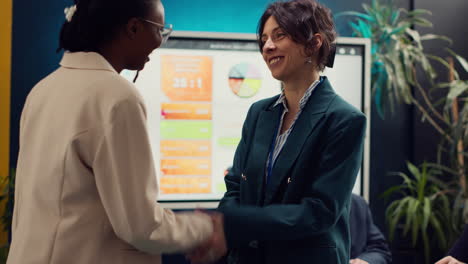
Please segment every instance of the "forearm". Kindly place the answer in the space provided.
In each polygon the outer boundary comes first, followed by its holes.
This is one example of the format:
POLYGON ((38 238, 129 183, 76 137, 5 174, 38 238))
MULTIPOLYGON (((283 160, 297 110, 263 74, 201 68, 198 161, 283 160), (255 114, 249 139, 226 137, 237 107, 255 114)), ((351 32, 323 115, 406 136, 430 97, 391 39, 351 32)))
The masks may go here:
POLYGON ((178 215, 167 209, 163 209, 157 202, 158 187, 151 149, 147 133, 143 107, 137 104, 129 102, 123 102, 115 111, 115 117, 110 124, 105 126, 95 152, 92 165, 98 192, 104 209, 116 235, 140 250, 156 254, 188 250, 209 237, 212 231, 212 225, 209 217, 202 215, 178 215))
POLYGON ((336 210, 322 207, 321 202, 314 199, 304 199, 303 203, 299 204, 276 204, 263 207, 251 206, 231 207, 220 209, 224 213, 226 238, 230 246, 237 246, 245 244, 253 240, 265 241, 292 240, 296 240, 320 234, 324 232, 334 224, 338 214, 336 210))

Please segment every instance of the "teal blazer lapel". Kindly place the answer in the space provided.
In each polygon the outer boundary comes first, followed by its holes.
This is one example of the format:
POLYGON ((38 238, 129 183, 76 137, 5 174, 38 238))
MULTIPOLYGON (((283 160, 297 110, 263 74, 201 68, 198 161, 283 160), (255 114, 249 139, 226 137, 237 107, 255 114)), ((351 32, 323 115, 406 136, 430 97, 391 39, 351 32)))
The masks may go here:
MULTIPOLYGON (((257 204, 260 205, 262 199, 259 199, 263 196, 264 188, 263 190, 266 174, 266 161, 268 158, 268 156, 273 139, 275 129, 278 129, 278 125, 280 120, 280 116, 283 109, 282 107, 274 107, 270 106, 262 111, 259 116, 255 131, 255 135, 253 141, 252 155, 253 159, 249 161, 250 166, 256 170, 255 174, 255 178, 258 182, 256 184, 259 188, 257 189, 256 198, 257 204)), ((274 99, 273 103, 277 101, 274 99)))
POLYGON ((264 204, 270 203, 281 184, 293 166, 304 146, 306 141, 317 125, 323 117, 331 101, 336 95, 326 77, 322 84, 317 86, 296 122, 293 129, 290 134, 273 167, 273 173, 270 177, 269 182, 266 187, 264 204))

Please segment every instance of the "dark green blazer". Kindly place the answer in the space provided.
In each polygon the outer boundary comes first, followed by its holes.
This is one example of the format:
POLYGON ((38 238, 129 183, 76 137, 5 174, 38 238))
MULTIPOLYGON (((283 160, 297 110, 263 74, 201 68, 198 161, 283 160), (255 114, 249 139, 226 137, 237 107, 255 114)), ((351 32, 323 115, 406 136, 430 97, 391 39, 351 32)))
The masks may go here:
POLYGON ((227 190, 219 206, 219 210, 224 213, 225 233, 230 253, 228 259, 232 262, 244 264, 304 264, 308 263, 327 264, 349 264, 350 235, 348 222, 351 192, 362 161, 363 141, 365 131, 366 119, 363 113, 345 101, 334 92, 328 81, 325 77, 321 84, 317 86, 298 119, 275 163, 269 183, 265 184, 266 161, 270 150, 272 141, 280 119, 281 106, 272 107, 278 96, 256 102, 250 108, 243 126, 242 138, 237 148, 232 168, 225 178, 227 190))

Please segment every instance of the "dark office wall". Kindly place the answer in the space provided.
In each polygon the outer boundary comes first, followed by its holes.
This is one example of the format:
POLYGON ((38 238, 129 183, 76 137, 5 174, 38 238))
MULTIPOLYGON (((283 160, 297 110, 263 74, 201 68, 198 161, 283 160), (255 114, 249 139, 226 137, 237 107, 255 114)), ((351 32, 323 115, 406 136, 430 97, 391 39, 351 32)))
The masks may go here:
MULTIPOLYGON (((423 34, 429 33, 447 36, 453 40, 452 45, 440 40, 424 42, 425 52, 442 57, 450 55, 443 49, 447 46, 465 58, 468 58, 468 47, 466 44, 468 40, 468 29, 466 26, 466 15, 468 11, 468 1, 464 0, 434 1, 436 0, 413 0, 415 8, 422 9, 426 9, 432 12, 432 16, 426 16, 433 24, 433 28, 429 28, 416 26, 416 30, 423 34)), ((413 132, 411 136, 412 147, 413 151, 411 160, 416 164, 420 164, 425 161, 431 162, 435 162, 437 158, 437 146, 441 138, 440 134, 427 122, 421 122, 422 116, 420 112, 415 108, 412 115, 412 127, 413 132)), ((431 100, 436 101, 447 93, 442 90, 430 91, 428 82, 422 82, 423 89, 429 94, 431 100)), ((448 82, 448 70, 438 63, 434 64, 438 77, 438 81, 448 82)), ((468 79, 468 73, 464 72, 460 66, 456 63, 456 69, 460 74, 460 78, 465 80, 468 79)), ((434 248, 432 253, 435 260, 446 254, 434 248)), ((420 101, 422 101, 421 93, 415 90, 414 96, 420 101)), ((448 163, 447 157, 443 157, 443 162, 448 163)))
MULTIPOLYGON (((466 15, 468 12, 468 1, 464 0, 451 0, 447 1, 425 0, 414 0, 415 4, 415 8, 420 8, 430 10, 433 15, 428 17, 435 27, 431 28, 417 27, 415 28, 423 33, 430 33, 448 36, 454 41, 451 46, 442 41, 427 41, 424 46, 426 52, 444 57, 450 55, 443 49, 447 46, 468 60, 468 48, 467 44, 468 38, 468 29, 466 19, 466 15)), ((414 133, 413 140, 414 155, 413 160, 418 163, 425 161, 435 161, 437 151, 436 146, 440 139, 440 135, 435 131, 430 124, 421 122, 421 114, 416 110, 413 116, 414 133)), ((439 81, 448 81, 448 73, 447 69, 435 63, 439 81)), ((468 79, 468 73, 464 72, 460 66, 456 64, 457 71, 462 74, 459 76, 464 80, 468 79)), ((444 95, 443 91, 430 93, 433 99, 444 95)), ((426 91, 428 90, 427 83, 423 83, 425 87, 426 91)), ((421 95, 416 93, 417 98, 421 99, 421 95)))
POLYGON ((64 20, 64 11, 65 3, 61 1, 45 1, 23 0, 14 0, 13 7, 12 56, 11 101, 11 120, 10 149, 10 167, 16 167, 18 148, 19 121, 22 109, 27 95, 34 85, 48 74, 57 68, 61 55, 55 52, 58 46, 58 34, 60 27, 64 20))

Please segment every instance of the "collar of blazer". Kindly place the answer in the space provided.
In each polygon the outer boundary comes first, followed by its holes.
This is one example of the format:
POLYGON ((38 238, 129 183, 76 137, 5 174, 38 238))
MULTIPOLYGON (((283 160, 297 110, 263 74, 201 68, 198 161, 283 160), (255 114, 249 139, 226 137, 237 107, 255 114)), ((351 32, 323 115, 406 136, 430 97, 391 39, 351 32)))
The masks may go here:
POLYGON ((60 63, 61 66, 67 68, 79 69, 92 70, 102 70, 107 71, 116 72, 114 68, 111 65, 103 56, 98 53, 94 52, 65 52, 62 59, 60 63))
MULTIPOLYGON (((296 122, 295 126, 276 161, 273 168, 273 174, 265 190, 258 190, 257 197, 261 197, 261 192, 264 192, 265 196, 264 205, 269 204, 272 200, 279 187, 290 171, 293 167, 306 141, 326 112, 336 94, 333 89, 326 76, 322 83, 316 87, 314 92, 305 106, 301 115, 296 122)), ((263 168, 268 154, 269 148, 274 135, 270 132, 276 130, 280 117, 281 107, 273 107, 275 99, 271 105, 261 112, 256 126, 254 142, 257 142, 254 152, 259 159, 255 167, 263 168)), ((260 186, 264 186, 263 183, 265 177, 258 177, 261 182, 260 186)))
MULTIPOLYGON (((308 112, 311 114, 325 112, 330 104, 330 100, 323 100, 326 98, 331 98, 330 96, 334 97, 336 95, 327 77, 323 76, 322 82, 318 86, 314 88, 313 94, 310 97, 304 108, 308 108, 308 112)), ((271 111, 278 107, 278 104, 275 104, 281 95, 277 95, 267 109, 267 111, 271 111)))

